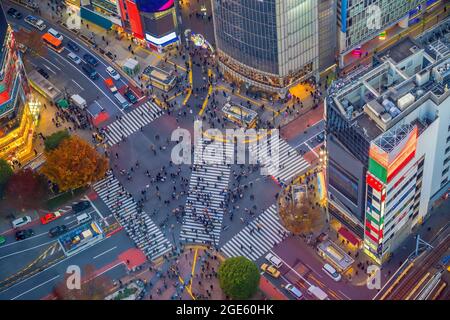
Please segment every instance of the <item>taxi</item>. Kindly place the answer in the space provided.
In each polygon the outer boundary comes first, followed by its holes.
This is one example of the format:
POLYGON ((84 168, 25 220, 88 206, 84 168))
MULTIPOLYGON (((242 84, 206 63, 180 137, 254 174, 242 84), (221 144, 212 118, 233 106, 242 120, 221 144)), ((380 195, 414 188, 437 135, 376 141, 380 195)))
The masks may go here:
POLYGON ((266 263, 265 263, 261 265, 261 270, 267 273, 272 276, 272 277, 277 278, 280 276, 280 272, 275 266, 271 265, 270 266, 266 263))
POLYGON ((62 212, 58 210, 59 211, 51 212, 50 212, 41 217, 40 220, 42 224, 47 224, 61 217, 63 213, 62 212))

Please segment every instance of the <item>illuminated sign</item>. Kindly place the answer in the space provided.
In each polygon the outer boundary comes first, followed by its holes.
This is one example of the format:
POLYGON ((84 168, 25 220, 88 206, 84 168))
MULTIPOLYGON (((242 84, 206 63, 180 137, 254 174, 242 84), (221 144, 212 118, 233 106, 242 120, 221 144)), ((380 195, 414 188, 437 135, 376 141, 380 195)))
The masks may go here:
POLYGON ((137 0, 135 1, 140 11, 144 12, 151 13, 159 12, 167 10, 173 7, 174 5, 174 0, 137 0))
POLYGON ((172 42, 176 41, 178 39, 176 33, 174 32, 169 33, 169 34, 159 38, 157 38, 151 35, 147 34, 145 36, 148 41, 156 45, 165 45, 172 42))

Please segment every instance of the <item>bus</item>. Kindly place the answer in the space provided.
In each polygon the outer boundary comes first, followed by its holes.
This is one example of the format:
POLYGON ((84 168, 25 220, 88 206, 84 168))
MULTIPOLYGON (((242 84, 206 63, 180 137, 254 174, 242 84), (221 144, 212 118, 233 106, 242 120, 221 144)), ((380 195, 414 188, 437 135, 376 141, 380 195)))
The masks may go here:
POLYGON ((62 41, 55 37, 49 33, 45 33, 42 37, 42 39, 47 46, 48 47, 58 53, 61 53, 64 49, 63 44, 62 46, 62 41))

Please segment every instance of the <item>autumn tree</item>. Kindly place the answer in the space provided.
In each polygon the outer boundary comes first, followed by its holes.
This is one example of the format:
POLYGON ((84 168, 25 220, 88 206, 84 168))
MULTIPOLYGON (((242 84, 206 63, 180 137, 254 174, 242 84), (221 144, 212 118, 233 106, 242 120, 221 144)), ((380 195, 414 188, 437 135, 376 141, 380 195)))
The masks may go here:
POLYGON ((323 215, 319 204, 316 200, 316 195, 314 190, 309 190, 300 196, 299 199, 293 199, 289 187, 281 196, 279 200, 279 210, 280 218, 285 228, 295 234, 305 234, 310 233, 322 226, 323 222, 323 215))
POLYGON ((42 173, 52 182, 58 185, 60 191, 65 191, 74 189, 91 184, 103 178, 108 168, 108 160, 103 156, 96 152, 94 148, 85 141, 77 136, 73 136, 63 140, 57 148, 51 151, 45 153, 46 161, 41 170, 42 173))
POLYGON ((29 49, 32 54, 42 56, 46 56, 48 53, 47 49, 42 39, 42 35, 36 30, 27 31, 27 30, 21 28, 16 32, 14 33, 16 41, 21 44, 25 46, 29 49))
POLYGON ((75 284, 73 280, 74 275, 66 273, 64 280, 57 284, 54 288, 53 292, 57 299, 62 300, 103 300, 110 292, 113 287, 113 282, 107 275, 97 275, 94 265, 86 265, 82 271, 81 276, 79 289, 68 287, 68 283, 75 284))
POLYGON ((46 199, 48 191, 45 178, 29 168, 22 170, 20 170, 13 174, 8 181, 5 190, 5 196, 9 205, 19 210, 24 209, 35 209, 40 208, 46 199))

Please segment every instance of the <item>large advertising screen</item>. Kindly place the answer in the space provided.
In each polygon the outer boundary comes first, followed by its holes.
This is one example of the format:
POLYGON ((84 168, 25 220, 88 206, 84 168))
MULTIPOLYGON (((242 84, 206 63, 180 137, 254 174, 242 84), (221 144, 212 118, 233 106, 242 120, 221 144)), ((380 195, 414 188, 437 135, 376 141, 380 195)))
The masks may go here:
POLYGON ((136 0, 136 3, 138 7, 141 12, 146 12, 151 13, 164 11, 169 9, 173 7, 174 3, 174 0, 136 0))

